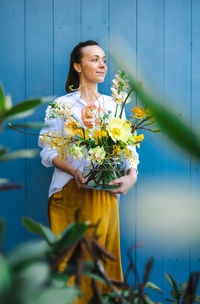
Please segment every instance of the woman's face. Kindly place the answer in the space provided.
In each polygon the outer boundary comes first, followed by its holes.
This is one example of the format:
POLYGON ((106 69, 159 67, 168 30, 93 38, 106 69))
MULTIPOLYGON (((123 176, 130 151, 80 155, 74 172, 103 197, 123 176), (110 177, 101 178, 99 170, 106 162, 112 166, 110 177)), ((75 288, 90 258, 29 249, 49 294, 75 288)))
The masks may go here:
POLYGON ((87 46, 82 48, 82 57, 80 65, 76 63, 76 68, 78 72, 80 72, 81 81, 85 81, 94 83, 103 82, 107 72, 106 59, 104 51, 98 46, 96 45, 90 45, 92 46, 87 46))

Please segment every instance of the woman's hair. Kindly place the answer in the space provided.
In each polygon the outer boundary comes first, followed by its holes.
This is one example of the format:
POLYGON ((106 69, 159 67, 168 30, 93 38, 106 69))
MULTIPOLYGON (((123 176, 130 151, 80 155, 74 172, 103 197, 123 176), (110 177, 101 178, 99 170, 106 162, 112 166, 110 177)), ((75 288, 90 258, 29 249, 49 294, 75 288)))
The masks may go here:
POLYGON ((96 41, 90 40, 88 40, 84 42, 81 42, 77 45, 76 45, 71 53, 70 60, 70 65, 68 77, 65 85, 65 89, 67 93, 69 93, 76 89, 80 88, 79 87, 80 82, 80 78, 79 74, 74 68, 73 64, 76 63, 81 63, 82 56, 83 56, 82 52, 82 48, 88 46, 92 45, 96 45, 99 46, 99 45, 96 41))

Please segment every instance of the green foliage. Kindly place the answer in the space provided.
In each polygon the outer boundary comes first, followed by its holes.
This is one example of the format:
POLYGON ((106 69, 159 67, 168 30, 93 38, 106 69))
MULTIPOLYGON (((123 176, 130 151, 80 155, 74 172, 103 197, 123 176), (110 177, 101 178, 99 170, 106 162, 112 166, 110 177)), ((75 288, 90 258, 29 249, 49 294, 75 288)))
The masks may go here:
POLYGON ((170 273, 168 274, 164 273, 165 276, 172 288, 171 293, 171 299, 165 299, 170 303, 174 303, 179 304, 181 301, 182 299, 182 303, 199 303, 200 297, 198 294, 196 297, 196 291, 199 279, 199 273, 193 273, 191 274, 189 279, 188 282, 182 282, 184 283, 177 282, 176 284, 176 282, 170 273))
MULTIPOLYGON (((13 118, 14 120, 19 119, 25 118, 31 115, 35 110, 39 106, 47 102, 49 102, 50 98, 37 98, 24 101, 20 102, 14 106, 10 96, 5 96, 3 88, 0 82, 0 132, 2 132, 9 127, 11 127, 14 129, 18 127, 25 128, 33 128, 31 129, 41 128, 41 123, 32 122, 25 124, 24 123, 18 124, 12 124, 9 122, 6 126, 5 123, 13 118)), ((35 157, 38 153, 38 149, 32 149, 20 150, 11 152, 6 148, 0 145, 0 164, 21 158, 31 158, 35 157)), ((9 189, 19 188, 19 185, 13 184, 8 184, 8 181, 2 178, 0 178, 0 191, 11 190, 9 189), (1 186, 2 185, 7 184, 6 186, 1 186)))
POLYGON ((41 235, 49 245, 52 245, 57 239, 57 238, 53 232, 47 227, 42 224, 38 223, 37 223, 32 219, 28 217, 24 217, 23 216, 22 221, 24 225, 27 229, 28 230, 34 233, 41 235))
POLYGON ((154 96, 149 92, 142 87, 140 83, 138 83, 137 79, 134 73, 135 69, 131 63, 131 57, 128 55, 133 52, 129 49, 128 51, 128 45, 126 46, 127 54, 123 52, 119 52, 119 48, 117 49, 113 48, 112 53, 112 57, 117 67, 121 69, 126 71, 128 75, 129 83, 130 88, 135 92, 141 104, 150 108, 152 113, 155 118, 157 124, 168 138, 186 153, 190 153, 200 162, 200 136, 198 130, 192 130, 187 122, 181 119, 170 107, 164 106, 164 104, 168 104, 167 101, 162 100, 162 98, 158 98, 154 96))
POLYGON ((181 120, 178 115, 175 114, 171 109, 166 107, 162 105, 162 101, 157 100, 144 90, 138 83, 132 75, 129 79, 130 81, 130 85, 137 94, 141 103, 146 106, 150 107, 152 112, 156 119, 157 124, 160 126, 163 131, 168 137, 170 139, 180 147, 186 152, 189 152, 200 161, 200 137, 197 132, 191 130, 190 126, 186 122, 181 120))

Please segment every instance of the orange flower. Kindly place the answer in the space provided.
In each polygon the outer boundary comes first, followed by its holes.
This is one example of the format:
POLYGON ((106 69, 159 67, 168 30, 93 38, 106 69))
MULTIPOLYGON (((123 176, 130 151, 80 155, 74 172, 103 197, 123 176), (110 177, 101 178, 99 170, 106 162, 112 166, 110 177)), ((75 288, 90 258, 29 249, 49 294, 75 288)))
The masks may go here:
POLYGON ((65 123, 65 127, 64 132, 65 130, 66 135, 72 137, 76 135, 83 137, 83 131, 81 127, 81 124, 76 121, 73 119, 69 121, 66 121, 65 123))
POLYGON ((98 125, 100 124, 100 120, 101 116, 102 115, 104 111, 100 107, 96 107, 93 103, 93 105, 88 105, 82 108, 81 115, 82 122, 83 122, 85 126, 89 129, 91 129, 93 128, 93 124, 98 125))
POLYGON ((131 110, 134 114, 135 112, 135 117, 140 119, 146 116, 146 112, 141 108, 137 106, 135 108, 131 110))

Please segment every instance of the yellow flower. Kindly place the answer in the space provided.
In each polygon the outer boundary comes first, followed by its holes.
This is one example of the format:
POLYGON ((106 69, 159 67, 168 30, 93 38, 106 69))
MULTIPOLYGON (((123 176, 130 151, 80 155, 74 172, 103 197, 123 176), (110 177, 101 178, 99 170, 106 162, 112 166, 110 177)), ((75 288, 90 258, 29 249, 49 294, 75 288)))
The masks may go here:
POLYGON ((85 131, 85 140, 88 140, 89 138, 89 134, 90 132, 87 128, 85 131))
POLYGON ((66 135, 72 137, 76 135, 78 135, 82 137, 83 137, 83 131, 81 127, 81 124, 76 121, 72 119, 72 120, 65 122, 65 126, 64 130, 66 135))
POLYGON ((131 130, 130 126, 126 121, 116 117, 112 119, 108 125, 108 132, 111 137, 115 143, 118 140, 120 140, 126 143, 129 138, 131 135, 131 130))
POLYGON ((91 137, 95 139, 95 144, 98 144, 98 139, 101 139, 102 137, 107 135, 108 134, 104 131, 95 129, 93 131, 93 137, 91 137))
MULTIPOLYGON (((136 129, 133 136, 133 140, 136 142, 142 142, 144 138, 144 136, 145 135, 141 134, 137 136, 137 132, 136 129)), ((139 149, 140 147, 140 143, 138 143, 136 144, 139 149)))
POLYGON ((135 112, 135 117, 140 119, 141 118, 145 117, 146 116, 146 112, 141 108, 137 106, 135 108, 131 110, 134 114, 135 112))

